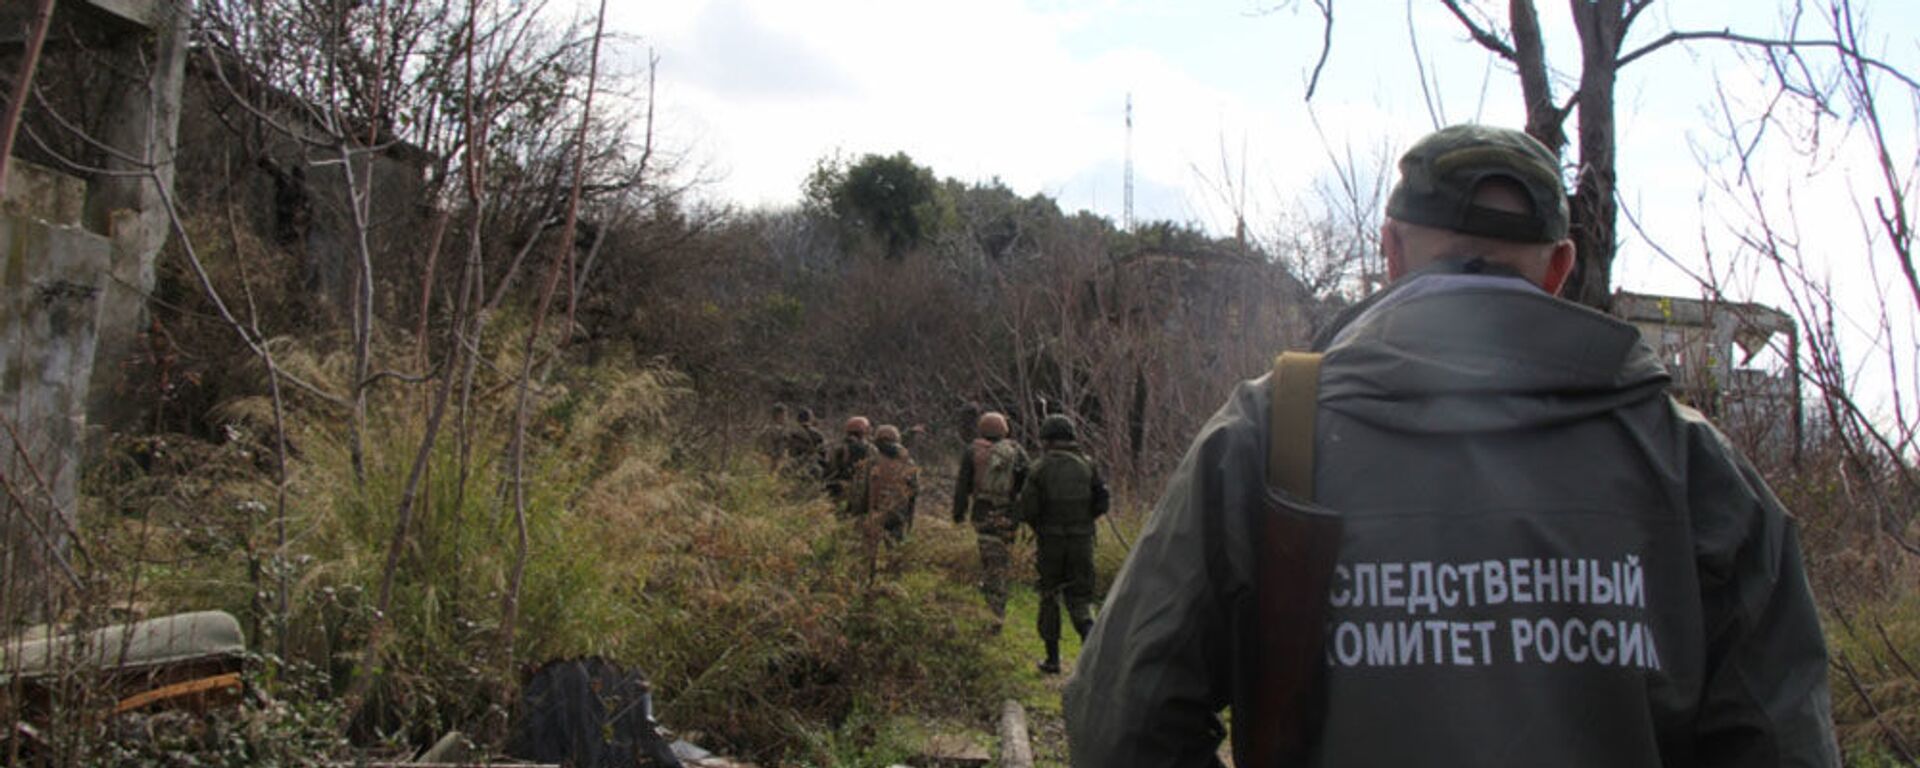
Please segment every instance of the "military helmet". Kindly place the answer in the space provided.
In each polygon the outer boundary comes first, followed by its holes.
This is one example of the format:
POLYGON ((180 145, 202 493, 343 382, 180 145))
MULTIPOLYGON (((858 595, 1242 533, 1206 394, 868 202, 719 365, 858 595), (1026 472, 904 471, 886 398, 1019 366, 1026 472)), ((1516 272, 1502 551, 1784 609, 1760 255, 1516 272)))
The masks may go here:
POLYGON ((868 432, 870 428, 870 422, 866 417, 860 416, 849 417, 845 423, 844 428, 845 433, 849 435, 854 435, 865 436, 868 432))
POLYGON ((1008 433, 1009 429, 1006 417, 998 412, 990 411, 981 415, 978 420, 976 426, 981 436, 988 438, 998 438, 1005 437, 1008 433))
POLYGON ((811 423, 813 419, 813 413, 809 407, 802 407, 797 410, 796 418, 797 422, 803 424, 811 423))
POLYGON ((879 443, 898 443, 901 437, 901 433, 896 426, 888 424, 879 426, 875 432, 875 441, 879 443))
POLYGON ((1045 417, 1038 432, 1041 440, 1073 440, 1075 436, 1075 428, 1071 418, 1063 414, 1055 414, 1045 417))

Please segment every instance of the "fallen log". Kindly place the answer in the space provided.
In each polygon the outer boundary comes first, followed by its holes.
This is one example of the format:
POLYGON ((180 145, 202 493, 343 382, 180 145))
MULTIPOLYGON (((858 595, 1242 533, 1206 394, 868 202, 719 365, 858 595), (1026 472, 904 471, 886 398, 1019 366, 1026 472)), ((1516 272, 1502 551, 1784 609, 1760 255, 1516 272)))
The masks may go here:
POLYGON ((1004 702, 999 729, 1000 751, 1000 768, 1033 768, 1034 762, 1030 741, 1026 713, 1019 701, 1009 699, 1004 702))

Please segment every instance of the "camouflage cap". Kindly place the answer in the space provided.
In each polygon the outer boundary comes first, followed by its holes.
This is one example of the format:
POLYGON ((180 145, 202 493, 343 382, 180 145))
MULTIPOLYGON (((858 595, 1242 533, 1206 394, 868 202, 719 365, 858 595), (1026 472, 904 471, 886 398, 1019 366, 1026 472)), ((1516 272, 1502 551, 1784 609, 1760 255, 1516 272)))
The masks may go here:
POLYGON ((1397 220, 1506 241, 1549 243, 1568 237, 1569 210, 1556 156, 1542 144, 1521 131, 1464 123, 1442 129, 1417 141, 1398 162, 1401 176, 1388 199, 1387 214, 1397 220), (1530 199, 1532 213, 1521 214, 1472 205, 1473 194, 1481 183, 1492 178, 1505 178, 1517 184, 1530 199))

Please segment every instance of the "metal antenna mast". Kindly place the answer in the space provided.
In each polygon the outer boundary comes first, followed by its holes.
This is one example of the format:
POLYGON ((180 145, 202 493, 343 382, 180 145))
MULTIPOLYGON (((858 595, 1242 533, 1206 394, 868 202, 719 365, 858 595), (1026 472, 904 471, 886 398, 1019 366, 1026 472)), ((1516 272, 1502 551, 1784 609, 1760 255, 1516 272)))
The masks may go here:
POLYGON ((1124 182, 1123 230, 1129 232, 1134 230, 1134 197, 1132 148, 1133 128, 1133 110, 1131 93, 1129 92, 1126 99, 1125 115, 1126 135, 1124 182))

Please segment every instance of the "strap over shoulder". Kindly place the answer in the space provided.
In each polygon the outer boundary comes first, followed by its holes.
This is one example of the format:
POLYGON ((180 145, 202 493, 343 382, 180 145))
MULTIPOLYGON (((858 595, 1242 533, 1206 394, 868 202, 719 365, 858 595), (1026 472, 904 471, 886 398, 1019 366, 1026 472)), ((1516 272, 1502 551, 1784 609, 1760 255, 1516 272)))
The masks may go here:
POLYGON ((1322 355, 1318 353, 1285 352, 1275 358, 1271 380, 1272 388, 1269 441, 1268 484, 1299 499, 1310 501, 1313 497, 1315 422, 1322 355))

